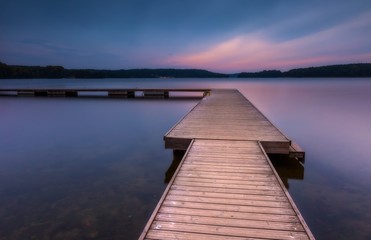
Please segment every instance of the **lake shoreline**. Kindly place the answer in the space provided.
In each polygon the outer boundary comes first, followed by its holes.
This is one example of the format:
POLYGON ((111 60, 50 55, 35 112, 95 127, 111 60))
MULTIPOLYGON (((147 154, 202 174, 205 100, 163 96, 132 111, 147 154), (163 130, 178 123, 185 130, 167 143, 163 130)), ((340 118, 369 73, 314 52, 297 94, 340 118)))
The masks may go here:
POLYGON ((323 66, 302 68, 292 69, 287 71, 273 70, 264 70, 256 72, 244 72, 225 74, 227 73, 219 73, 201 69, 181 69, 169 68, 149 69, 145 68, 139 69, 102 70, 92 69, 66 69, 61 66, 29 66, 9 65, 0 62, 0 79, 16 79, 23 78, 27 79, 48 78, 56 79, 73 78, 95 79, 118 78, 182 78, 180 79, 189 78, 324 78, 336 78, 359 77, 371 77, 371 63, 361 63, 323 66))

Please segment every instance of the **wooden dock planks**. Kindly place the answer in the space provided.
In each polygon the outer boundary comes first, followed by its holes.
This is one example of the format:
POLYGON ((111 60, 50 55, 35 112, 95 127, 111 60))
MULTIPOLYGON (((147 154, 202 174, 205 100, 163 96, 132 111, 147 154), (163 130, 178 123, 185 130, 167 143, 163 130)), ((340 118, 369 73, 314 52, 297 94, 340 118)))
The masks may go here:
POLYGON ((288 153, 289 149, 290 141, 262 114, 237 90, 212 90, 211 95, 201 101, 193 110, 165 135, 165 144, 167 148, 186 150, 191 139, 209 139, 232 140, 250 140, 266 142, 268 153, 288 153))
POLYGON ((140 239, 274 239, 310 239, 311 235, 293 207, 261 147, 257 141, 205 140, 196 139, 192 144, 151 219, 140 239))
POLYGON ((128 98, 143 98, 147 97, 151 98, 156 97, 166 98, 197 97, 197 98, 205 96, 209 94, 210 90, 208 89, 151 89, 129 88, 121 89, 123 88, 75 88, 73 89, 63 88, 0 88, 0 96, 37 96, 54 97, 58 96, 60 97, 65 96, 63 97, 93 96, 97 94, 100 96, 117 97, 128 98))
POLYGON ((236 90, 212 90, 210 96, 205 98, 189 113, 165 135, 165 147, 175 149, 188 150, 140 237, 140 239, 289 239, 314 239, 312 234, 272 165, 266 153, 282 153, 289 154, 292 149, 290 140, 276 128, 273 124, 240 93, 236 90))

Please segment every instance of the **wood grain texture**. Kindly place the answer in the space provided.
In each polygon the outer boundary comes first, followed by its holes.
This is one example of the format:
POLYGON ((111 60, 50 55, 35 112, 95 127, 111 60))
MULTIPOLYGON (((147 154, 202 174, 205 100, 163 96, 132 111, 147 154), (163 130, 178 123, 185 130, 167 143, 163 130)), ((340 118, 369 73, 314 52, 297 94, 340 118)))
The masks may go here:
POLYGON ((312 239, 296 213, 273 172, 268 160, 257 142, 253 141, 204 140, 195 139, 183 160, 181 165, 157 211, 153 216, 152 221, 148 223, 147 232, 142 234, 142 239, 312 239), (218 162, 224 158, 226 161, 218 162), (234 158, 235 154, 240 156, 234 158))
POLYGON ((192 110, 165 135, 165 146, 169 148, 187 150, 178 168, 139 239, 229 239, 233 240, 242 239, 314 239, 303 218, 274 170, 266 153, 290 153, 291 141, 287 138, 257 109, 241 94, 236 90, 212 90, 210 95, 197 104, 192 110))
POLYGON ((184 146, 176 146, 172 144, 172 139, 208 139, 231 140, 249 140, 271 142, 281 142, 287 144, 281 147, 288 149, 290 141, 257 109, 240 93, 236 90, 212 90, 211 95, 205 98, 173 128, 165 135, 165 145, 173 149, 178 148, 184 149, 184 146))

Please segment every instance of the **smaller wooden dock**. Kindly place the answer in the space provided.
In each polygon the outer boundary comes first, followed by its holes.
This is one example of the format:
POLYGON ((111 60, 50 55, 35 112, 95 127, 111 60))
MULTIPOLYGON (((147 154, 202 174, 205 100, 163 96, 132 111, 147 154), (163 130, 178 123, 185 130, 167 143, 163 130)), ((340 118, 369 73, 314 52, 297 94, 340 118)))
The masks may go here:
POLYGON ((134 98, 152 98, 157 97, 164 98, 189 97, 203 97, 209 94, 210 90, 208 89, 159 89, 137 88, 72 88, 74 89, 66 88, 0 88, 0 95, 7 96, 28 96, 61 97, 74 97, 91 95, 93 96, 95 95, 111 97, 134 98))
POLYGON ((214 239, 221 240, 264 239, 315 239, 271 163, 266 153, 293 154, 294 157, 302 157, 303 152, 285 136, 257 109, 241 94, 235 90, 212 90, 210 95, 204 99, 188 114, 165 135, 165 146, 177 150, 187 149, 186 153, 141 235, 139 239, 214 239))

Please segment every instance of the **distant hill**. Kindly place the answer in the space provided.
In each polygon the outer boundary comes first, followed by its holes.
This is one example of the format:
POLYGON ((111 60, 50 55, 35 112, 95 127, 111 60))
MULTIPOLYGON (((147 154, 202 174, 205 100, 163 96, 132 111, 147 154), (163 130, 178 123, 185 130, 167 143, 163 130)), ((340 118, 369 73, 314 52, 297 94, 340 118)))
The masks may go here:
POLYGON ((67 70, 69 76, 77 78, 224 78, 229 76, 225 74, 216 73, 205 70, 193 69, 140 69, 118 70, 89 70, 84 69, 80 70, 67 70))
POLYGON ((237 74, 237 77, 240 78, 271 78, 284 77, 282 72, 278 70, 263 70, 265 71, 257 72, 244 72, 237 74))
POLYGON ((294 69, 284 72, 277 70, 266 70, 259 72, 244 72, 230 75, 226 74, 211 72, 206 70, 194 69, 140 69, 118 70, 105 70, 83 69, 66 69, 61 66, 28 66, 8 65, 0 62, 0 78, 3 79, 30 78, 224 78, 228 77, 249 78, 268 78, 291 77, 299 78, 304 77, 310 77, 314 78, 319 77, 371 77, 371 63, 366 63, 324 66, 294 69))
POLYGON ((371 77, 371 63, 360 63, 358 64, 332 65, 328 66, 314 67, 293 69, 285 72, 283 72, 276 70, 267 70, 259 72, 255 72, 251 73, 245 72, 238 74, 237 77, 242 78, 264 78, 287 77, 296 77, 294 78, 309 77, 315 78, 318 77, 371 77))
POLYGON ((83 69, 66 69, 60 66, 48 66, 44 67, 38 66, 27 66, 7 65, 0 62, 0 78, 4 79, 25 78, 224 78, 229 76, 226 74, 214 73, 209 71, 196 69, 141 69, 119 70, 105 70, 83 69))

